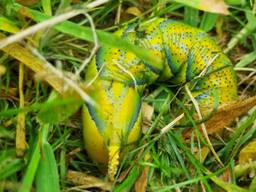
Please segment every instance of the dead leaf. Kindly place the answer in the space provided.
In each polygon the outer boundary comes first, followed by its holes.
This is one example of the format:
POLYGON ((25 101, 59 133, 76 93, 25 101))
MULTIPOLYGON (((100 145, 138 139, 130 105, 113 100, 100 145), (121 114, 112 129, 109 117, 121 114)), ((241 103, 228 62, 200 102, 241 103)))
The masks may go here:
POLYGON ((152 118, 154 111, 154 107, 153 107, 150 105, 144 102, 142 104, 143 121, 149 121, 149 123, 152 119, 152 118))
MULTIPOLYGON (((147 182, 147 177, 149 170, 149 166, 146 166, 141 173, 139 177, 135 183, 135 191, 138 192, 146 192, 147 182)), ((147 153, 144 158, 145 161, 149 161, 151 158, 150 154, 148 153, 147 153)))
POLYGON ((89 175, 88 174, 76 171, 69 170, 67 174, 67 180, 71 182, 76 185, 82 185, 83 189, 94 188, 98 188, 105 191, 111 191, 112 187, 112 183, 105 181, 104 181, 99 178, 89 175))
POLYGON ((133 165, 130 165, 126 170, 122 171, 118 179, 119 184, 120 183, 125 180, 125 179, 128 175, 132 169, 133 167, 133 165))
MULTIPOLYGON (((121 173, 118 179, 119 184, 120 183, 123 182, 130 172, 134 167, 134 164, 130 164, 130 166, 125 170, 121 173)), ((135 160, 136 158, 135 162, 140 159, 143 154, 144 150, 144 148, 142 148, 136 156, 135 160)), ((147 156, 146 154, 146 158, 148 158, 151 156, 147 156)))
POLYGON ((146 133, 151 124, 152 117, 154 112, 154 107, 144 102, 142 104, 142 109, 143 121, 142 132, 145 133, 146 133))
POLYGON ((225 170, 219 177, 222 181, 226 182, 230 182, 228 183, 232 182, 232 176, 230 168, 229 168, 225 170))
POLYGON ((224 0, 194 0, 190 1, 186 0, 173 0, 175 1, 182 4, 198 9, 209 12, 222 14, 226 15, 229 14, 228 7, 224 0))
MULTIPOLYGON (((244 114, 250 110, 248 109, 250 109, 256 105, 256 96, 245 99, 239 99, 241 100, 231 102, 225 105, 220 106, 218 110, 214 115, 212 118, 205 122, 208 134, 211 134, 216 133, 220 131, 226 126, 227 126, 233 122, 236 118, 244 114)), ((191 129, 184 131, 183 137, 186 138, 190 138, 191 133, 191 129)))
POLYGON ((225 0, 201 0, 201 2, 199 6, 199 9, 210 12, 224 14, 224 15, 228 15, 229 13, 228 9, 228 5, 223 1, 225 0))
POLYGON ((147 176, 149 171, 149 167, 148 166, 144 168, 141 174, 135 183, 135 191, 138 192, 144 192, 146 191, 147 183, 147 176))

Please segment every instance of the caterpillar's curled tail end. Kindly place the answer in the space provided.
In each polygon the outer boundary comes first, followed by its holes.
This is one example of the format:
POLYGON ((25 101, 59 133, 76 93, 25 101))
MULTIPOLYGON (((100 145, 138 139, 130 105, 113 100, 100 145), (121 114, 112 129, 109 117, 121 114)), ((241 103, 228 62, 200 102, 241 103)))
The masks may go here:
POLYGON ((111 181, 113 181, 115 177, 116 173, 118 169, 119 163, 120 150, 120 146, 118 145, 110 145, 108 148, 109 157, 108 168, 108 176, 111 181))

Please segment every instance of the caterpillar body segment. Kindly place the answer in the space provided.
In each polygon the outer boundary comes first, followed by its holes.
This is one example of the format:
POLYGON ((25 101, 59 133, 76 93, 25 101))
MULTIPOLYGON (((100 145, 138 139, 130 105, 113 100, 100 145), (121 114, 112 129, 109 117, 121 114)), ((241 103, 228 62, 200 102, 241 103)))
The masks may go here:
POLYGON ((102 80, 99 78, 94 81, 91 92, 91 96, 97 104, 97 107, 91 106, 87 104, 83 109, 83 132, 85 147, 91 159, 99 163, 99 166, 104 170, 108 167, 108 172, 109 178, 113 180, 119 164, 120 152, 120 147, 130 143, 134 143, 140 135, 140 127, 142 119, 141 112, 141 98, 137 91, 132 87, 124 85, 119 82, 102 80))
POLYGON ((161 65, 150 64, 143 61, 137 57, 133 53, 124 51, 117 48, 105 46, 100 48, 92 62, 90 63, 86 72, 86 81, 91 82, 98 75, 92 84, 91 97, 95 100, 99 107, 85 106, 83 115, 83 119, 85 147, 88 153, 93 160, 108 166, 108 173, 110 178, 114 178, 115 173, 118 165, 120 149, 127 144, 137 140, 140 134, 141 114, 141 96, 145 87, 157 81, 167 81, 176 85, 188 83, 188 84, 193 95, 197 100, 201 109, 205 114, 212 110, 217 98, 220 104, 226 103, 237 99, 237 87, 236 77, 230 61, 213 40, 206 33, 201 30, 176 21, 158 18, 139 25, 132 25, 118 30, 115 34, 139 46, 147 48, 153 55, 161 60, 161 65))

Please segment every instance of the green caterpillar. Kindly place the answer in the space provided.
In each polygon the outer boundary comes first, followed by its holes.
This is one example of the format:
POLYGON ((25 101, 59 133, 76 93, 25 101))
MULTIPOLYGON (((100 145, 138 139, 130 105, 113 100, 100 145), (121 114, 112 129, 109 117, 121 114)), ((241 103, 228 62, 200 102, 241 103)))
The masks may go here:
POLYGON ((237 98, 237 87, 236 76, 229 59, 209 36, 201 30, 173 20, 169 20, 160 18, 156 18, 139 26, 135 24, 119 30, 114 34, 132 43, 146 48, 151 51, 152 55, 161 59, 161 65, 148 64, 137 57, 133 53, 124 51, 117 48, 105 46, 100 48, 92 62, 89 65, 86 72, 86 82, 92 82, 91 97, 95 100, 99 107, 95 107, 88 104, 83 108, 83 124, 85 147, 91 159, 108 167, 108 176, 113 179, 118 167, 119 161, 119 153, 123 146, 137 140, 140 134, 141 120, 141 96, 144 89, 149 85, 157 81, 163 81, 167 80, 173 84, 177 85, 186 83, 190 86, 192 94, 198 102, 202 111, 206 113, 213 109, 216 97, 218 97, 219 104, 227 103, 237 98), (192 81, 197 77, 197 81, 192 81))

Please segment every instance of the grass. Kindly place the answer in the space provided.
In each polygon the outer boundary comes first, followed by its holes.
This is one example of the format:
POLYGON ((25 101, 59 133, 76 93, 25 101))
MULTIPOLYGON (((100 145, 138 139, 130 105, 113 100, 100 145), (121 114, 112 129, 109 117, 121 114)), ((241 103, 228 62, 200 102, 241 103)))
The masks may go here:
MULTIPOLYGON (((84 189, 95 191, 102 191, 107 183, 106 177, 88 157, 83 147, 81 121, 79 108, 82 104, 80 100, 69 98, 70 93, 65 93, 66 98, 62 99, 54 93, 49 85, 41 80, 47 74, 39 74, 36 81, 30 68, 37 59, 32 59, 30 66, 25 64, 23 69, 16 59, 21 57, 18 53, 15 59, 7 54, 8 52, 0 51, 0 191, 48 191, 50 186, 52 191, 78 191, 84 189), (67 178, 70 169, 89 174, 81 179, 91 182, 83 183, 67 178), (26 138, 16 137, 17 130, 25 130, 26 138), (103 184, 99 186, 99 180, 91 180, 92 176, 100 178, 103 184), (25 119, 16 117, 21 114, 25 119), (24 94, 24 102, 20 96, 24 94)), ((246 114, 240 117, 229 127, 224 128, 222 134, 215 133, 210 137, 213 146, 224 166, 220 165, 208 149, 208 144, 201 133, 195 129, 189 139, 185 139, 182 134, 184 126, 175 126, 162 135, 160 130, 168 124, 183 112, 188 119, 181 124, 197 126, 186 105, 185 99, 177 95, 177 89, 167 84, 156 84, 148 88, 143 98, 144 102, 154 107, 154 112, 144 134, 135 147, 126 151, 116 178, 115 182, 111 183, 113 191, 235 191, 255 191, 256 181, 251 175, 255 169, 252 165, 247 173, 237 175, 236 167, 246 162, 239 162, 239 153, 246 145, 254 140, 256 133, 255 125, 256 113, 255 107, 246 114)), ((127 1, 112 1, 87 10, 94 22, 100 43, 104 45, 109 45, 134 52, 139 57, 157 66, 158 61, 147 51, 116 37, 110 33, 119 27, 142 20, 147 20, 154 17, 166 17, 185 22, 189 25, 203 29, 213 36, 233 62, 238 75, 239 96, 244 97, 255 96, 256 90, 255 82, 256 50, 256 1, 230 0, 226 1, 229 6, 229 15, 222 15, 203 11, 199 0, 195 5, 182 0, 174 1, 127 1), (139 9, 140 15, 128 13, 124 10, 135 6, 139 9), (122 2, 120 23, 115 24, 119 3, 122 2)), ((50 62, 68 73, 69 77, 77 71, 82 63, 91 53, 94 40, 88 19, 82 14, 52 27, 38 31, 31 36, 25 38, 22 45, 26 45, 21 50, 27 51, 29 46, 34 47, 50 62)), ((26 3, 26 9, 20 10, 20 4, 14 4, 9 0, 0 1, 0 35, 8 36, 21 30, 71 9, 79 10, 88 4, 69 0, 62 1, 58 0, 32 1, 18 0, 22 3, 26 3)), ((84 72, 72 82, 82 83, 84 72)), ((248 158, 255 156, 255 151, 248 153, 248 158)), ((51 84, 51 78, 45 80, 51 84)))

